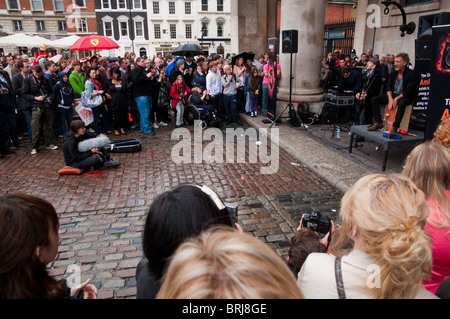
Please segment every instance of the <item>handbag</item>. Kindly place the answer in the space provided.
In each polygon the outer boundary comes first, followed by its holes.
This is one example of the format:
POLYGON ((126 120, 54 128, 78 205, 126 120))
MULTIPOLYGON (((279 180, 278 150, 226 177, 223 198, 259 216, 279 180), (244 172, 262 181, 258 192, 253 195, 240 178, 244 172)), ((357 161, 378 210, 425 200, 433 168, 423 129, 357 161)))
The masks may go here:
POLYGON ((101 95, 99 94, 98 94, 93 97, 89 97, 85 90, 83 91, 81 95, 81 101, 83 106, 91 108, 100 106, 103 102, 103 99, 101 95))

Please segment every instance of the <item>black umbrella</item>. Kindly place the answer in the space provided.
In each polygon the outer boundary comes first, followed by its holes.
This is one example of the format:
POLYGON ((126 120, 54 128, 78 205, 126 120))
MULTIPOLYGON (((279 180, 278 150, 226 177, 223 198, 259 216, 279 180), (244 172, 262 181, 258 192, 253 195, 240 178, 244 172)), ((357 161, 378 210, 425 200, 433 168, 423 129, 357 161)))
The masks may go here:
POLYGON ((231 63, 233 65, 235 65, 238 58, 243 57, 244 59, 244 65, 249 58, 252 62, 253 62, 255 55, 254 53, 250 52, 241 52, 233 57, 231 63))
POLYGON ((204 53, 203 51, 198 45, 194 44, 185 44, 176 48, 172 53, 172 55, 177 56, 185 56, 189 54, 193 54, 191 55, 193 56, 203 55, 204 53))

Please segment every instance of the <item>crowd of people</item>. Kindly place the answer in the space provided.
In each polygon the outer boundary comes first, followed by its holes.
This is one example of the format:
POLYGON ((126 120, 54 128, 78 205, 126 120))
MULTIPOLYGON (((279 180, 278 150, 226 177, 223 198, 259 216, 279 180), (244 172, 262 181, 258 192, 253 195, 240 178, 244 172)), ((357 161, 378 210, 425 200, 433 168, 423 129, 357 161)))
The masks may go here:
MULTIPOLYGON (((147 214, 143 231, 143 257, 136 269, 137 299, 189 299, 243 299, 328 299, 364 298, 377 299, 423 299, 450 298, 450 174, 449 121, 447 117, 436 131, 434 139, 416 146, 408 155, 402 174, 370 174, 357 181, 343 196, 337 224, 331 223, 330 229, 323 237, 302 220, 292 240, 288 258, 284 261, 269 245, 244 232, 236 219, 235 210, 226 206, 216 193, 207 186, 183 184, 161 194, 154 200, 147 214)), ((58 280, 48 274, 45 266, 57 257, 59 220, 55 210, 51 203, 37 197, 23 194, 7 194, 0 197, 0 298, 71 298, 96 299, 98 289, 87 280, 76 287, 69 287, 66 280, 58 280)))
POLYGON ((321 79, 321 86, 325 91, 334 90, 341 94, 348 94, 354 96, 356 103, 349 109, 350 114, 347 119, 360 125, 368 124, 368 131, 378 130, 383 127, 383 120, 380 113, 380 106, 388 105, 389 110, 398 109, 392 129, 388 134, 389 138, 395 137, 398 131, 407 106, 413 103, 415 91, 415 78, 409 56, 407 53, 389 54, 382 56, 373 53, 373 49, 368 49, 367 53, 362 53, 359 58, 353 48, 350 55, 341 54, 341 50, 337 49, 322 58, 321 79))
POLYGON ((45 147, 51 150, 58 149, 56 139, 64 137, 70 130, 70 125, 77 113, 73 110, 79 101, 88 101, 93 114, 93 123, 87 128, 93 130, 97 136, 104 134, 124 135, 131 129, 138 129, 145 135, 155 135, 155 130, 173 120, 177 128, 184 125, 184 111, 189 103, 206 110, 213 124, 224 121, 228 124, 234 122, 241 126, 240 112, 257 117, 259 108, 265 116, 267 112, 268 72, 264 67, 268 60, 268 54, 258 56, 258 61, 237 56, 234 62, 230 54, 226 59, 221 55, 193 57, 190 53, 183 57, 174 57, 170 54, 152 58, 138 57, 133 53, 127 53, 123 58, 113 59, 97 55, 75 60, 62 58, 56 62, 45 56, 31 58, 26 55, 7 56, 0 64, 0 105, 1 139, 2 149, 1 156, 14 153, 17 147, 24 147, 19 138, 20 135, 28 136, 31 146, 31 155, 37 154, 43 138, 45 147), (194 92, 199 94, 201 98, 190 99, 194 92))

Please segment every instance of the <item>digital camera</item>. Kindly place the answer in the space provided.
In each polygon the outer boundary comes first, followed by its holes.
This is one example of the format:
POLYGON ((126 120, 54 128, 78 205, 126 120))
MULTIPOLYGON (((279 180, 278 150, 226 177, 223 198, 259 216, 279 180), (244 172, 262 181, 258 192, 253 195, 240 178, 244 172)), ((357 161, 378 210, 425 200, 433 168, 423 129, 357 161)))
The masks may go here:
POLYGON ((327 217, 322 218, 322 214, 319 212, 313 212, 309 214, 304 214, 302 222, 302 226, 305 227, 309 228, 317 232, 318 233, 324 234, 328 233, 331 229, 331 218, 327 217))
POLYGON ((238 206, 233 207, 231 206, 226 206, 226 209, 229 215, 231 222, 232 226, 234 226, 238 220, 238 206))

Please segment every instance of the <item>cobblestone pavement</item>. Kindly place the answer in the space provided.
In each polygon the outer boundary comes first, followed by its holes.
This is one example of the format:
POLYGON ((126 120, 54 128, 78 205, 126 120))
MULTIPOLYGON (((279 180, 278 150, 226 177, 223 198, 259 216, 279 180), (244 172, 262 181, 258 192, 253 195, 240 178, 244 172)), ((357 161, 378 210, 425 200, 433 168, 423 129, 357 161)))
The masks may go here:
MULTIPOLYGON (((71 265, 81 266, 82 280, 89 279, 99 289, 99 298, 134 298, 136 293, 135 269, 142 256, 142 231, 147 210, 157 195, 182 183, 196 183, 210 186, 226 202, 239 204, 239 222, 245 231, 267 243, 282 257, 286 257, 290 238, 298 225, 301 214, 317 210, 335 219, 342 193, 300 163, 293 156, 279 149, 279 168, 276 174, 260 174, 262 163, 249 163, 249 148, 246 149, 246 157, 243 163, 206 164, 202 163, 174 164, 171 151, 179 141, 170 139, 175 125, 171 124, 167 127, 157 129, 155 137, 145 137, 134 129, 127 136, 110 136, 111 139, 121 139, 136 138, 142 140, 142 152, 111 155, 123 165, 116 169, 107 169, 97 176, 60 176, 56 172, 65 165, 62 154, 62 139, 58 139, 59 151, 49 151, 42 147, 37 155, 30 155, 29 145, 19 149, 16 155, 10 155, 0 161, 0 194, 22 192, 45 198, 55 206, 60 218, 60 245, 58 257, 49 265, 51 273, 60 278, 70 276, 71 265)), ((194 135, 194 127, 188 127, 190 134, 194 135)), ((250 128, 245 123, 243 129, 250 128)), ((228 127, 237 128, 231 123, 228 127)), ((204 148, 209 142, 203 142, 204 148)))

